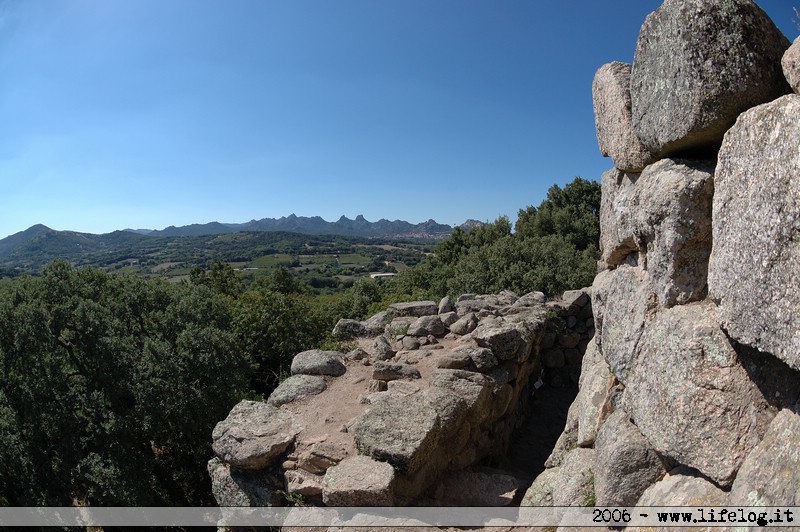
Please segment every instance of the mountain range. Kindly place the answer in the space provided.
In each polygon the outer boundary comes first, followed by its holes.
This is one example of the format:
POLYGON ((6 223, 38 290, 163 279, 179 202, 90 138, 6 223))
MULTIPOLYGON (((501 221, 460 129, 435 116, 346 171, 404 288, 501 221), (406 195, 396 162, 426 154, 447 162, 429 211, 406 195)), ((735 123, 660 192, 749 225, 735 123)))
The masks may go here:
MULTIPOLYGON (((314 235, 334 235, 363 237, 422 238, 440 239, 449 236, 453 229, 451 225, 440 224, 431 219, 423 223, 415 224, 399 220, 391 221, 384 219, 374 222, 369 222, 360 214, 353 221, 342 215, 336 222, 328 222, 319 216, 303 217, 292 214, 285 217, 254 220, 244 223, 228 223, 212 222, 204 224, 195 224, 179 227, 171 226, 162 230, 130 229, 125 230, 149 236, 193 236, 210 235, 252 231, 280 231, 314 235)), ((481 223, 469 219, 463 226, 469 227, 481 223)))
MULTIPOLYGON (((314 235, 327 238, 344 237, 358 239, 412 239, 437 240, 446 238, 453 232, 453 227, 430 220, 419 224, 381 219, 377 222, 370 222, 360 215, 351 220, 343 216, 335 222, 328 222, 320 217, 300 217, 291 215, 280 219, 267 218, 239 224, 213 222, 176 227, 171 226, 161 230, 135 229, 119 230, 104 234, 96 234, 54 230, 40 223, 0 241, 0 269, 35 270, 55 259, 62 258, 78 264, 103 264, 131 257, 164 253, 165 249, 190 251, 207 248, 209 237, 219 238, 241 233, 252 236, 241 242, 272 242, 282 239, 297 240, 297 235, 314 235), (267 239, 261 238, 256 235, 265 235, 267 239)), ((467 229, 483 223, 473 220, 469 220, 459 227, 467 229)))

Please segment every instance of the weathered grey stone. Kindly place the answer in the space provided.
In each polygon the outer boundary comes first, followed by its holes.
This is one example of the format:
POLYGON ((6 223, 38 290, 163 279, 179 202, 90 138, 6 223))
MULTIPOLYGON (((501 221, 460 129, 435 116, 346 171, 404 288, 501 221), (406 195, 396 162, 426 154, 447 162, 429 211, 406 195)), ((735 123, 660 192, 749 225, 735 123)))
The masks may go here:
POLYGON ((579 426, 580 405, 576 399, 569 407, 564 428, 545 463, 545 467, 550 468, 558 467, 563 463, 564 459, 568 452, 577 447, 577 438, 579 426))
POLYGON ((533 291, 523 295, 516 301, 510 307, 514 309, 529 307, 535 307, 545 303, 546 301, 546 295, 542 292, 537 291, 533 291))
POLYGON ((639 355, 625 390, 624 403, 637 426, 658 452, 696 469, 722 486, 730 485, 747 453, 758 443, 772 416, 760 392, 739 362, 736 353, 719 327, 713 303, 698 303, 677 307, 661 312, 646 326, 638 349, 639 355))
POLYGON ((388 388, 386 381, 376 380, 369 380, 368 388, 368 392, 373 393, 386 391, 388 388))
POLYGON ((297 354, 292 360, 291 369, 291 375, 316 375, 341 376, 346 372, 346 368, 342 360, 344 355, 338 352, 315 349, 297 354))
POLYGON ((614 168, 603 174, 601 180, 600 239, 601 261, 611 267, 625 263, 628 256, 639 251, 639 245, 635 237, 635 216, 638 211, 639 197, 636 185, 640 173, 626 173, 614 168))
POLYGON ((345 459, 347 455, 346 450, 340 445, 323 441, 313 444, 299 454, 297 462, 297 467, 313 474, 322 474, 329 468, 345 459))
POLYGON ((419 317, 432 315, 436 315, 438 312, 438 305, 432 301, 417 301, 415 302, 407 302, 391 304, 388 310, 393 311, 396 316, 406 316, 419 317))
POLYGON ((362 324, 367 334, 367 335, 374 336, 381 334, 385 329, 386 325, 389 324, 394 316, 392 312, 385 310, 377 313, 366 320, 362 324))
POLYGON ((601 419, 602 410, 607 398, 611 374, 607 363, 599 351, 595 342, 590 342, 584 355, 579 383, 579 391, 575 401, 578 405, 577 446, 588 446, 593 445, 601 419))
POLYGON ((395 472, 391 465, 385 462, 377 461, 367 456, 356 456, 345 459, 337 465, 328 469, 323 480, 323 502, 328 506, 354 506, 358 507, 375 506, 392 506, 394 502, 393 484, 395 476, 395 472))
POLYGON ((482 374, 462 370, 438 369, 431 374, 430 385, 436 387, 444 388, 454 392, 466 402, 470 423, 478 423, 486 419, 491 412, 493 390, 495 385, 494 379, 482 374))
POLYGON ((441 484, 447 504, 452 506, 487 507, 497 507, 510 506, 519 487, 519 481, 514 477, 506 474, 477 471, 457 471, 448 475, 441 484))
POLYGON ((385 332, 389 337, 394 337, 406 334, 409 327, 416 319, 414 316, 400 316, 392 319, 390 323, 385 328, 385 332))
POLYGON ((448 296, 444 296, 440 301, 438 308, 438 314, 444 314, 449 313, 454 311, 455 307, 455 302, 452 297, 448 296))
POLYGON ((332 337, 339 339, 348 339, 368 335, 363 323, 361 321, 350 319, 340 319, 336 324, 332 332, 332 337))
POLYGON ((634 131, 632 122, 630 89, 631 65, 619 62, 612 62, 601 67, 595 75, 592 87, 596 129, 600 151, 604 157, 611 157, 616 167, 627 172, 639 172, 654 160, 652 155, 642 144, 634 131))
POLYGON ((419 370, 412 365, 399 363, 391 363, 383 361, 375 361, 373 368, 372 380, 391 381, 399 379, 417 379, 421 377, 419 370))
POLYGON ((257 507, 277 505, 280 498, 279 491, 281 486, 277 485, 275 477, 271 473, 263 471, 239 471, 215 457, 208 461, 207 469, 212 483, 212 492, 219 506, 234 506, 257 507))
POLYGON ((640 432, 630 421, 628 414, 618 409, 607 418, 599 430, 595 444, 594 483, 596 502, 597 506, 634 506, 646 489, 664 476, 666 471, 659 456, 640 432))
POLYGON ((450 331, 459 335, 465 335, 475 330, 479 322, 475 314, 473 313, 468 313, 449 326, 450 331))
POLYGON ((277 406, 295 401, 311 395, 316 395, 324 391, 327 387, 324 378, 314 375, 293 375, 281 382, 277 388, 271 393, 267 402, 272 405, 277 406))
POLYGON ((795 93, 800 93, 800 37, 798 37, 786 51, 783 56, 781 63, 784 74, 787 80, 795 93))
POLYGON ((453 324, 459 320, 458 314, 455 312, 449 312, 438 315, 440 319, 445 326, 449 328, 453 324))
POLYGON ((650 272, 653 288, 661 305, 667 307, 699 300, 705 298, 709 255, 711 251, 711 216, 714 191, 714 162, 707 162, 665 159, 647 167, 636 182, 636 187, 640 197, 639 208, 636 214, 635 239, 643 244, 644 267, 650 272))
POLYGON ((479 346, 491 349, 496 358, 500 360, 516 360, 523 363, 529 357, 535 336, 534 330, 524 321, 513 321, 495 325, 480 323, 473 333, 473 337, 479 346))
POLYGON ((603 175, 603 197, 601 211, 601 243, 604 261, 613 267, 620 264, 632 253, 639 253, 639 263, 650 273, 652 288, 662 306, 669 307, 705 298, 708 261, 711 250, 711 214, 714 189, 713 163, 708 162, 666 159, 648 166, 636 180, 631 175, 612 172, 603 175))
POLYGON ((383 361, 388 360, 394 357, 396 353, 388 339, 385 336, 381 335, 376 337, 373 343, 373 347, 374 359, 377 361, 383 361))
POLYGON ((789 95, 744 113, 726 136, 719 158, 713 206, 713 248, 709 265, 709 295, 718 303, 720 323, 730 336, 741 343, 775 355, 795 369, 800 369, 800 273, 800 143, 800 95, 789 95))
POLYGON ((654 484, 643 493, 635 506, 680 506, 703 507, 724 506, 729 503, 728 495, 712 483, 698 476, 689 475, 683 472, 686 468, 679 468, 678 470, 670 472, 670 476, 654 484))
POLYGON ((421 348, 420 339, 414 336, 407 335, 402 337, 401 344, 403 349, 409 351, 413 351, 421 348))
POLYGON ((322 482, 323 478, 317 475, 313 474, 301 469, 285 471, 284 475, 286 486, 286 492, 290 494, 296 494, 309 497, 317 497, 322 495, 322 482))
POLYGON ((774 418, 763 439, 747 457, 739 471, 730 494, 730 500, 732 504, 751 506, 797 506, 800 502, 800 415, 785 408, 774 418))
POLYGON ((354 427, 354 436, 356 445, 360 453, 370 456, 377 460, 388 462, 399 471, 412 475, 418 471, 432 458, 439 440, 441 429, 437 412, 426 400, 424 396, 417 394, 403 397, 390 394, 386 399, 374 405, 359 418, 354 427))
POLYGON ((623 265, 612 271, 601 272, 595 278, 592 295, 592 306, 594 310, 597 329, 596 339, 613 373, 623 384, 627 384, 629 374, 634 364, 636 353, 636 348, 645 325, 645 321, 652 312, 656 302, 651 300, 648 274, 639 267, 623 265))
POLYGON ((575 448, 566 455, 553 483, 553 506, 589 506, 594 499, 594 479, 593 470, 595 450, 586 448, 575 448))
POLYGON ((497 359, 490 349, 471 345, 464 345, 453 350, 453 354, 465 355, 469 357, 479 372, 487 372, 497 367, 498 363, 497 359))
POLYGON ((438 315, 432 316, 424 316, 419 318, 409 326, 407 333, 409 335, 420 337, 425 337, 429 335, 438 336, 445 335, 446 329, 438 315))
POLYGON ((436 359, 436 367, 442 369, 465 369, 469 368, 472 362, 471 358, 466 354, 454 352, 445 353, 436 359))
POLYGON ((726 130, 732 126, 739 114, 751 107, 774 99, 787 93, 789 89, 780 67, 780 59, 790 43, 767 15, 751 0, 666 0, 661 7, 647 17, 638 37, 631 78, 632 119, 636 134, 647 149, 660 158, 675 153, 717 149, 726 130))
POLYGON ((559 467, 546 469, 538 475, 526 492, 520 505, 523 506, 539 506, 546 507, 553 506, 553 493, 554 485, 559 473, 559 467))
POLYGON ((574 305, 580 307, 587 305, 591 300, 591 287, 581 288, 583 289, 564 291, 561 298, 565 305, 574 305))
POLYGON ((459 433, 464 425, 468 425, 465 421, 468 414, 468 406, 465 400, 458 394, 452 390, 439 387, 431 387, 422 391, 421 395, 424 401, 433 406, 439 418, 441 433, 441 441, 445 441, 459 433))
POLYGON ((225 462, 241 469, 263 469, 275 461, 293 442, 300 429, 294 425, 292 413, 264 403, 244 400, 233 407, 226 419, 217 423, 212 434, 214 453, 225 462))

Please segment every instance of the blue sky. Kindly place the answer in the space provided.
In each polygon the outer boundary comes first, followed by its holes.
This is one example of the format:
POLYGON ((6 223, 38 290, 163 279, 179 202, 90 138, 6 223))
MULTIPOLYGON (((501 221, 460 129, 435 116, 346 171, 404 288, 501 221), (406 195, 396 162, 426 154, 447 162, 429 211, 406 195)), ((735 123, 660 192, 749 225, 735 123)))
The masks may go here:
MULTIPOLYGON (((213 221, 234 222, 293 214, 336 220, 339 216, 398 219, 459 224, 469 218, 490 221, 504 214, 515 220, 518 209, 539 204, 552 184, 564 185, 577 176, 595 180, 612 164, 597 151, 591 100, 591 81, 598 67, 613 60, 632 61, 638 30, 646 15, 662 3, 657 0, 571 1, 485 0, 0 0, 0 238, 41 222, 55 229, 100 233, 125 228, 155 228, 213 221)), ((758 1, 791 40, 797 36, 791 1, 758 1)))

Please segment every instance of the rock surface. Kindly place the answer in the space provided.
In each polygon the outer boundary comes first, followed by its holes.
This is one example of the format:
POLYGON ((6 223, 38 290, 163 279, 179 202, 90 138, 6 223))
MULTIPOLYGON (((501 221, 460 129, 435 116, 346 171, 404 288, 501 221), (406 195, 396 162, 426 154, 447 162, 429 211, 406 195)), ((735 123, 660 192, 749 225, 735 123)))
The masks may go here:
POLYGON ((284 380, 270 395, 267 402, 271 405, 278 406, 301 399, 310 395, 315 395, 324 391, 327 387, 324 378, 319 376, 307 375, 293 375, 284 380))
POLYGON ((275 485, 274 475, 268 472, 260 471, 239 471, 215 457, 208 462, 207 468, 212 484, 212 491, 219 506, 238 506, 251 507, 272 506, 279 502, 279 492, 280 486, 275 485))
POLYGON ((790 95, 746 112, 727 135, 720 153, 713 207, 713 236, 714 244, 709 266, 709 295, 718 303, 721 326, 737 341, 775 355, 795 369, 800 369, 800 290, 800 229, 800 123, 796 120, 800 110, 800 96, 790 95))
POLYGON ((752 506, 797 506, 800 502, 800 415, 786 408, 780 412, 772 422, 762 441, 746 458, 733 485, 730 496, 731 503, 752 506))
POLYGON ((784 74, 787 80, 795 93, 800 93, 800 36, 792 44, 783 55, 781 63, 784 74))
POLYGON ((514 477, 506 474, 477 471, 458 471, 446 477, 440 486, 448 505, 456 506, 481 507, 501 507, 511 505, 519 487, 519 481, 514 477))
POLYGON ((639 429, 658 452, 698 470, 722 486, 730 486, 746 454, 758 443, 772 416, 761 394, 739 362, 736 353, 718 326, 713 305, 705 303, 676 307, 662 312, 645 328, 638 351, 638 358, 625 390, 625 405, 639 429))
POLYGON ((395 473, 391 465, 385 462, 377 461, 367 456, 355 456, 346 459, 326 472, 323 482, 323 502, 329 506, 390 506, 394 505, 393 488, 395 473))
POLYGON ((647 17, 638 38, 631 77, 632 116, 634 129, 643 145, 659 158, 677 153, 712 151, 718 147, 726 130, 733 125, 738 115, 749 108, 786 94, 789 89, 780 67, 780 60, 790 43, 764 12, 752 0, 666 0, 661 7, 647 17))
POLYGON ((639 172, 653 161, 651 154, 640 142, 633 128, 631 109, 630 85, 631 65, 619 62, 612 62, 601 67, 595 75, 592 88, 597 136, 601 153, 605 157, 611 157, 617 169, 627 172, 639 172))
POLYGON ((354 427, 355 443, 360 453, 370 456, 376 460, 389 463, 400 472, 412 475, 421 469, 430 457, 438 441, 440 430, 439 418, 435 409, 418 395, 403 397, 392 395, 373 406, 363 414, 354 427))
POLYGON ((594 485, 597 506, 633 506, 648 487, 663 477, 666 472, 660 458, 637 428, 630 422, 628 414, 618 409, 604 422, 598 433, 595 444, 594 485))
POLYGON ((712 483, 698 476, 689 475, 679 469, 670 473, 670 476, 650 486, 641 496, 636 506, 686 506, 699 507, 724 506, 728 504, 728 494, 721 490, 712 483))
POLYGON ((333 351, 326 351, 316 349, 298 353, 292 360, 291 369, 292 375, 342 376, 346 370, 342 360, 344 354, 333 351))
POLYGON ((593 470, 595 450, 586 448, 575 448, 566 455, 553 483, 553 506, 590 506, 594 499, 593 470))
POLYGON ((217 423, 212 435, 212 447, 216 455, 225 462, 241 469, 263 469, 272 463, 279 455, 285 451, 294 440, 300 429, 294 425, 292 413, 264 403, 245 400, 237 404, 230 412, 226 419, 217 423))
POLYGON ((589 446, 594 443, 601 420, 602 409, 606 401, 611 375, 608 365, 594 342, 589 342, 583 360, 579 385, 579 392, 575 401, 578 411, 576 444, 580 446, 589 446))

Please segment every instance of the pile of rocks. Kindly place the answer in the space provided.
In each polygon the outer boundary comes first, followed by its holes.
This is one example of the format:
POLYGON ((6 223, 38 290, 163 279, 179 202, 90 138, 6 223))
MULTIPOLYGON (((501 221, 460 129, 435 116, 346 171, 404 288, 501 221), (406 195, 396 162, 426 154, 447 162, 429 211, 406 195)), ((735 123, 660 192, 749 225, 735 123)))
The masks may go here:
POLYGON ((597 333, 583 360, 580 389, 562 436, 544 471, 525 495, 526 504, 629 506, 636 505, 795 505, 800 503, 800 373, 800 206, 800 96, 788 93, 798 88, 800 42, 792 46, 756 4, 749 0, 667 0, 642 26, 633 66, 613 63, 598 70, 593 87, 598 137, 602 153, 612 156, 616 166, 602 178, 601 237, 602 259, 591 293, 597 333))
POLYGON ((531 391, 544 381, 553 387, 578 377, 583 354, 594 332, 589 291, 567 291, 561 300, 547 302, 540 292, 518 296, 508 291, 495 295, 463 295, 457 299, 445 298, 438 304, 428 301, 396 304, 365 321, 340 320, 334 333, 343 338, 356 338, 358 347, 347 353, 315 350, 297 354, 291 366, 292 376, 283 381, 266 402, 242 401, 213 430, 214 457, 209 463, 215 497, 220 505, 280 505, 282 497, 301 496, 310 502, 341 506, 400 505, 416 503, 470 505, 510 505, 519 487, 518 479, 501 471, 480 467, 487 459, 504 455, 513 431, 522 423, 531 391))

